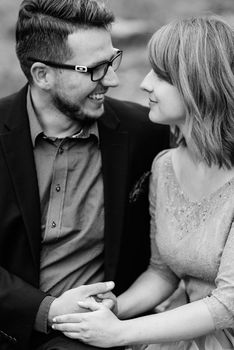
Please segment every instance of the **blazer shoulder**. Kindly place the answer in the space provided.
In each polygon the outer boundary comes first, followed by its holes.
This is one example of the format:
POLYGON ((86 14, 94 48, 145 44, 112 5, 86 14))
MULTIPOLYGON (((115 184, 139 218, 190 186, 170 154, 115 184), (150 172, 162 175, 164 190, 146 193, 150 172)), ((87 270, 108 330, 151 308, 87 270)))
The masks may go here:
POLYGON ((27 92, 28 86, 29 85, 25 85, 23 88, 18 91, 11 94, 7 96, 0 98, 0 108, 3 109, 8 107, 12 105, 12 103, 14 103, 19 100, 25 100, 27 92))
POLYGON ((106 98, 106 103, 110 109, 111 108, 117 115, 117 116, 121 118, 121 113, 125 113, 129 115, 130 117, 136 114, 137 115, 148 115, 149 109, 149 108, 138 103, 130 101, 116 99, 109 97, 106 98))
POLYGON ((0 110, 2 110, 6 109, 13 104, 17 95, 17 93, 16 93, 0 98, 0 110))
POLYGON ((26 86, 21 89, 21 90, 17 92, 7 96, 0 99, 0 121, 1 125, 2 123, 4 124, 6 120, 10 119, 14 119, 13 125, 17 124, 19 118, 22 114, 26 115, 26 104, 27 86, 26 86))
POLYGON ((3 125, 4 126, 5 121, 10 113, 11 113, 12 107, 14 106, 15 102, 16 94, 11 94, 13 95, 6 96, 0 99, 0 126, 1 130, 3 125))

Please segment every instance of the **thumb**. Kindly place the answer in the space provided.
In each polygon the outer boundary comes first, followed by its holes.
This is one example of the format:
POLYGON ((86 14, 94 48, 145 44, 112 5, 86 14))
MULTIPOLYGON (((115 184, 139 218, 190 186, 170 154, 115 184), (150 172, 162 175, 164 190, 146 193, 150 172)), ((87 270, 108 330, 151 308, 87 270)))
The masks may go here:
POLYGON ((97 295, 97 294, 101 293, 105 293, 112 290, 113 289, 115 285, 113 281, 110 281, 106 282, 102 282, 88 285, 84 286, 86 287, 87 296, 97 295))
POLYGON ((113 300, 111 299, 104 299, 103 301, 102 299, 102 304, 106 306, 108 309, 112 309, 113 308, 115 304, 113 300))
POLYGON ((78 304, 80 307, 91 310, 92 311, 96 311, 101 309, 102 307, 102 305, 101 304, 96 302, 92 297, 92 299, 90 298, 91 299, 87 299, 84 301, 79 301, 78 304))

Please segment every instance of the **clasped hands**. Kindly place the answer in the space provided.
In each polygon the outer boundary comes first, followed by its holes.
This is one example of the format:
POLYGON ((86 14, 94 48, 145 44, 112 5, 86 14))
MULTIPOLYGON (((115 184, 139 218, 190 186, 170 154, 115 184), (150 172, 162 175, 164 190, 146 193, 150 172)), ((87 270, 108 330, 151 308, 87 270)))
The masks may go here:
POLYGON ((70 338, 79 340, 92 345, 104 347, 113 346, 113 337, 115 337, 116 327, 114 325, 120 322, 115 315, 117 312, 117 300, 115 296, 111 291, 114 287, 114 282, 105 282, 82 286, 67 291, 53 301, 49 310, 48 321, 49 325, 55 330, 60 331, 66 336, 70 338))

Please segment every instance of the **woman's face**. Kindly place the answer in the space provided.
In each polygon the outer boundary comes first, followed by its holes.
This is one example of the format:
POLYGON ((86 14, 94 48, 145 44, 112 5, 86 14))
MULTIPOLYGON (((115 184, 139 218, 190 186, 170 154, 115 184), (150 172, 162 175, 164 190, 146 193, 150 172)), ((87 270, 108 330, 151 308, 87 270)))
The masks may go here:
POLYGON ((186 112, 185 111, 185 107, 182 99, 177 88, 166 81, 159 78, 155 72, 151 70, 144 79, 141 84, 142 89, 148 92, 149 96, 149 104, 150 110, 149 117, 152 122, 163 124, 180 126, 180 125, 185 123, 186 112))

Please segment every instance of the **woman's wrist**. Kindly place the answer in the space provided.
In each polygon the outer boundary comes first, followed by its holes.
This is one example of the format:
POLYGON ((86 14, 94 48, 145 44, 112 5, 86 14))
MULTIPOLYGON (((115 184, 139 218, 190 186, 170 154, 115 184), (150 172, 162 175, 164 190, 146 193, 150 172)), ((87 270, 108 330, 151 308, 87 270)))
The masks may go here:
POLYGON ((118 329, 116 333, 116 337, 114 346, 125 346, 129 344, 130 344, 129 333, 129 320, 119 320, 118 329))

